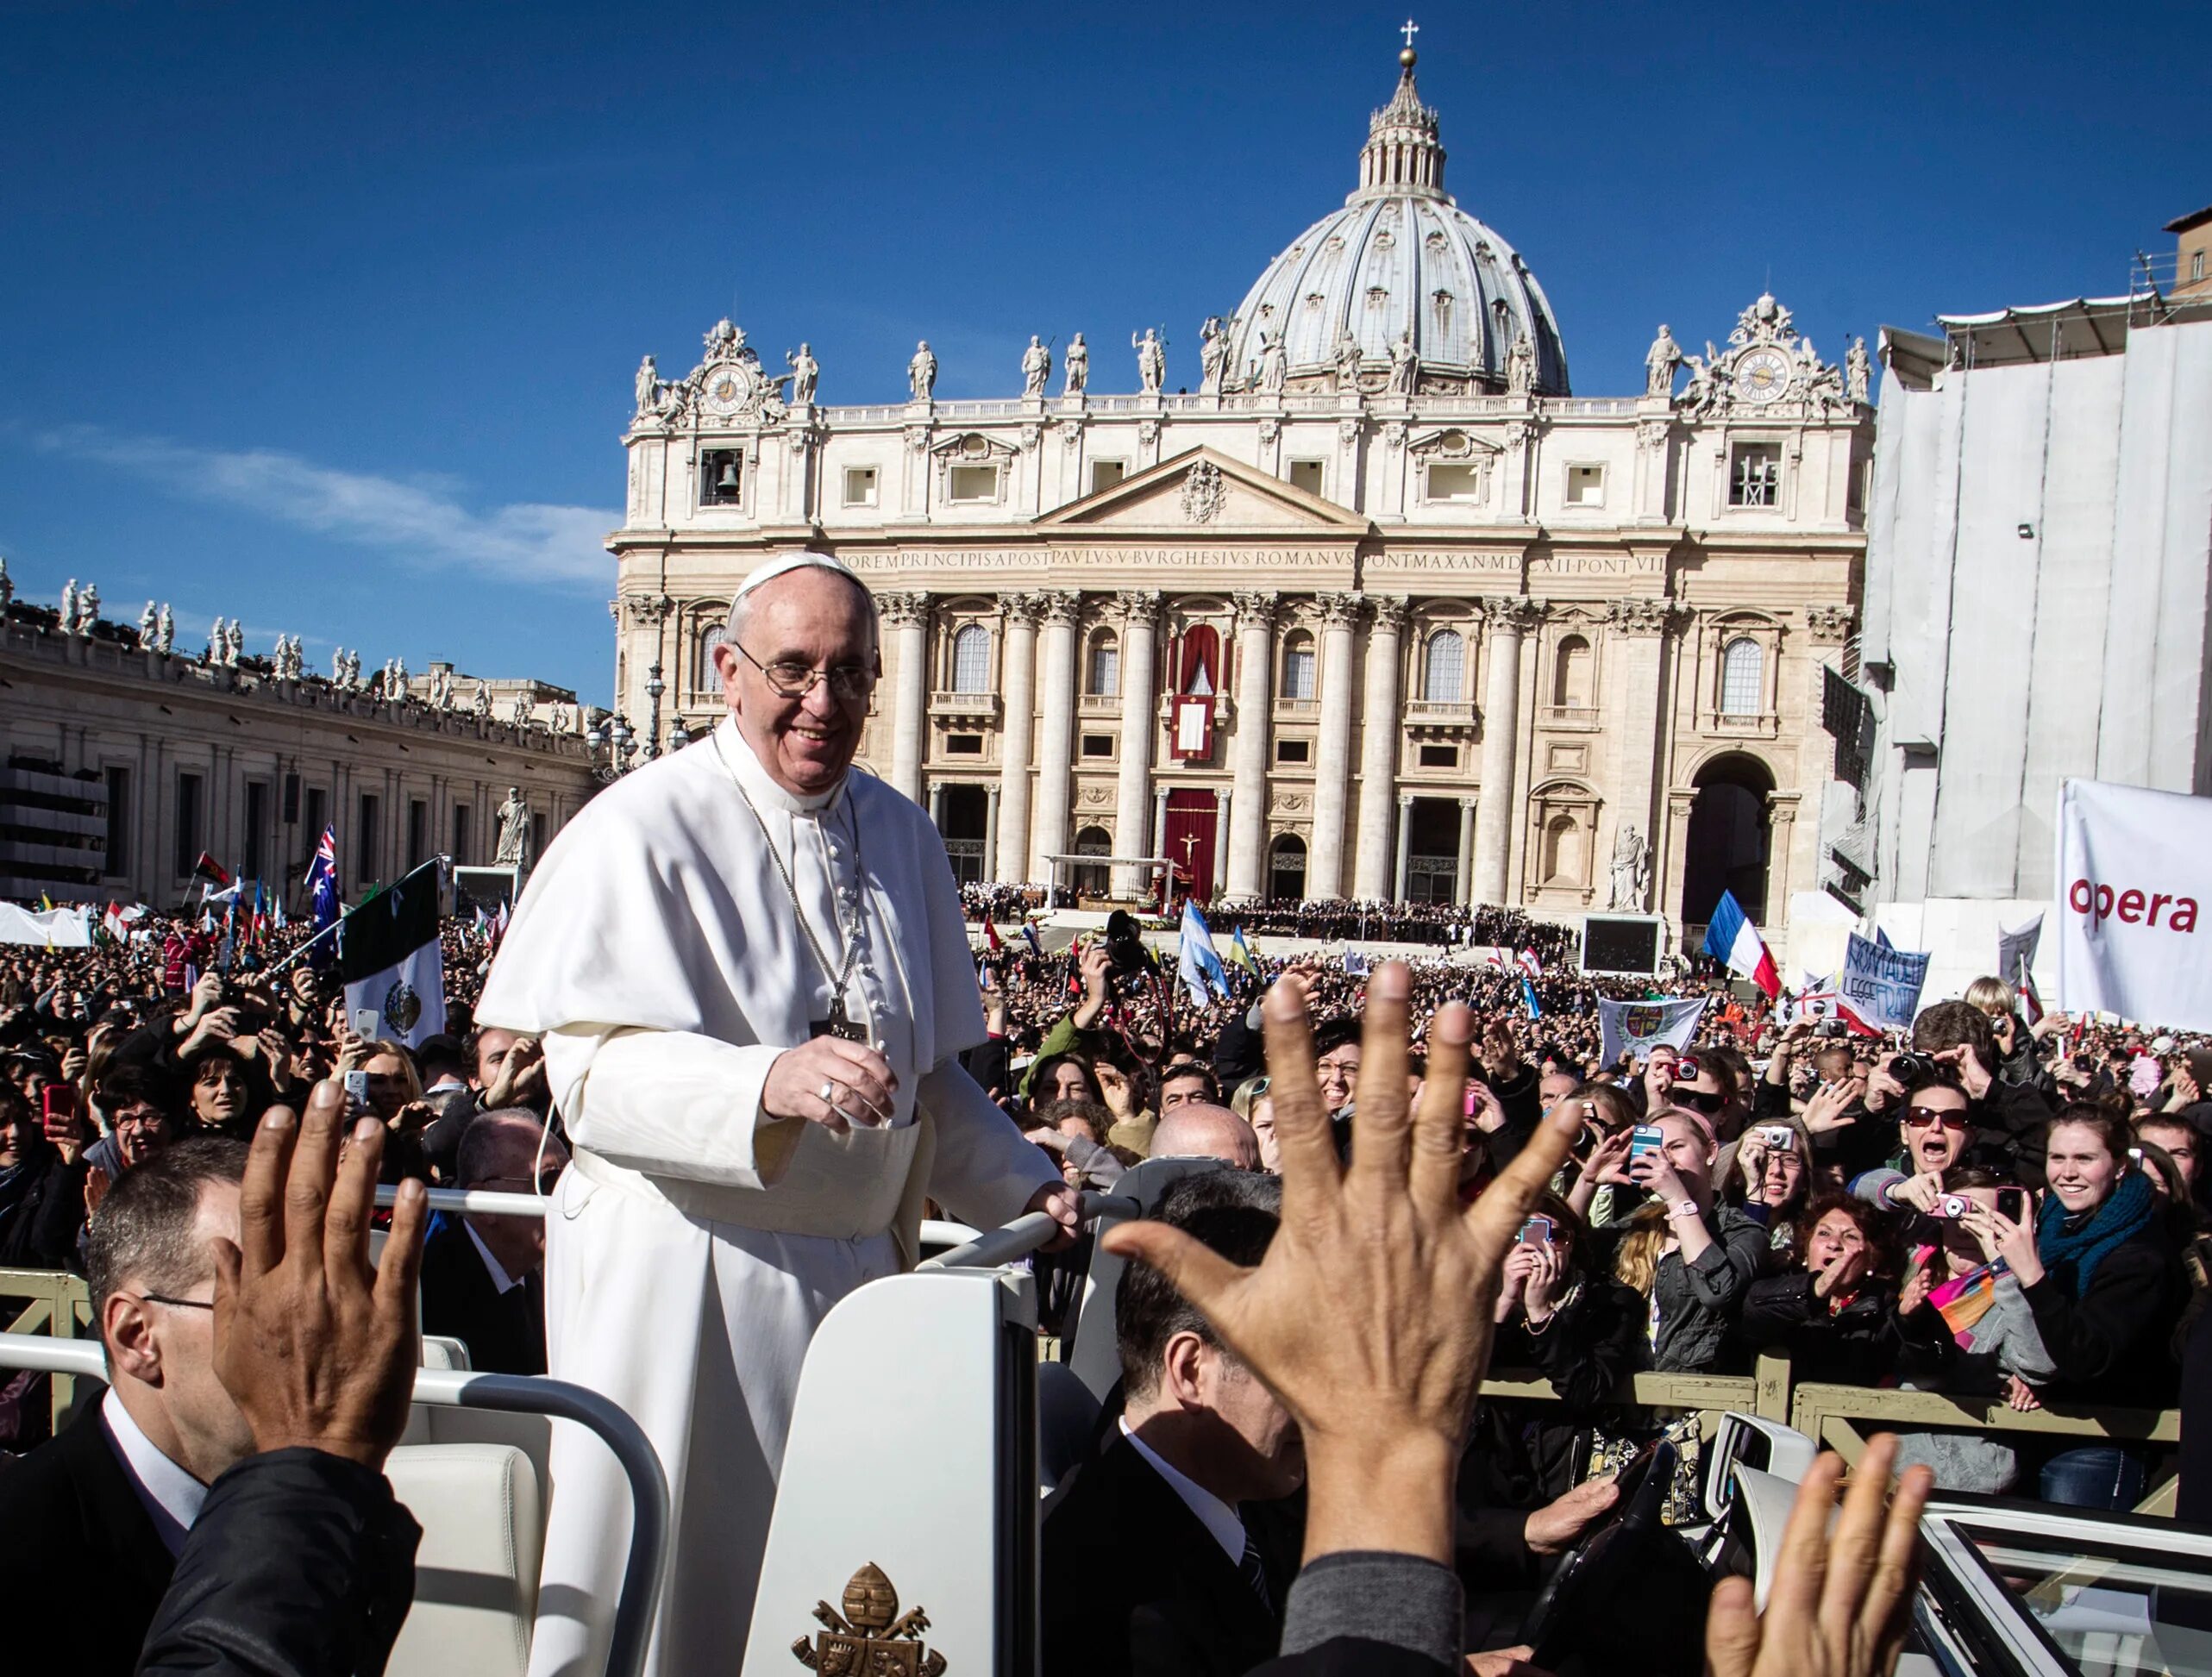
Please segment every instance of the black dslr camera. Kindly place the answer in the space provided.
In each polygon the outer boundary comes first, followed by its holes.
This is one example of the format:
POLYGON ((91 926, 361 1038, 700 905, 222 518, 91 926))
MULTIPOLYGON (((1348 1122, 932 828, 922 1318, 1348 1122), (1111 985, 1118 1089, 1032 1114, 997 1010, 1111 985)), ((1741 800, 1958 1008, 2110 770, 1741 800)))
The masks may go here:
POLYGON ((1143 942, 1141 931, 1133 917, 1125 910, 1116 910, 1108 917, 1105 936, 1111 979, 1119 984, 1139 979, 1156 969, 1152 953, 1143 942))
POLYGON ((1899 1083, 1908 1087, 1916 1082, 1936 1076, 1939 1063, 1933 1054, 1916 1050, 1905 1050, 1893 1056, 1888 1068, 1890 1075, 1899 1083))

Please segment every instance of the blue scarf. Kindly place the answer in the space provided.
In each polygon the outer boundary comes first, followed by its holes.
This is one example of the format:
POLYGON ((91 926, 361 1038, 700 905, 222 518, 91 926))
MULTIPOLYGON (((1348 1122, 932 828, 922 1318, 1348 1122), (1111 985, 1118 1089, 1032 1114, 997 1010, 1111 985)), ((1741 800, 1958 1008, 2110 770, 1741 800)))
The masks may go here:
POLYGON ((2068 1215, 2055 1194, 2047 1195, 2037 1228, 2037 1253, 2046 1271, 2055 1271, 2062 1262, 2072 1264, 2072 1288, 2077 1300, 2085 1296, 2097 1266, 2105 1256, 2148 1225, 2153 1214, 2155 1197, 2146 1173, 2134 1169, 2122 1177, 2111 1195, 2077 1230, 2066 1230, 2068 1215))

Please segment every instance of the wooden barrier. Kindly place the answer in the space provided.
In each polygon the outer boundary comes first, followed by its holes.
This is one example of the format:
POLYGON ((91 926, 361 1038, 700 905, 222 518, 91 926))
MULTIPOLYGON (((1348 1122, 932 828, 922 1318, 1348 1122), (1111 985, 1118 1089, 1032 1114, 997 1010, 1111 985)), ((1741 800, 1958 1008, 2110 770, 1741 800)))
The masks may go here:
MULTIPOLYGON (((28 1299, 30 1304, 5 1325, 4 1331, 12 1334, 41 1334, 70 1340, 87 1336, 79 1330, 95 1331, 87 1285, 81 1278, 64 1271, 0 1269, 0 1299, 28 1299)), ((53 1426, 58 1430, 75 1396, 75 1376, 56 1374, 51 1378, 51 1415, 53 1426)))

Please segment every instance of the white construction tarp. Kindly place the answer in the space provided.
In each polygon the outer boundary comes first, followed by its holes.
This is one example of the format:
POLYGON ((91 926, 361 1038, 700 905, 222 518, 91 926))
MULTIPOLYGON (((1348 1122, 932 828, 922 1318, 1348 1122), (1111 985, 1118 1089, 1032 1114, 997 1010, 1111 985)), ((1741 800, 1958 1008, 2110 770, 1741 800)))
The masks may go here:
POLYGON ((0 901, 0 943, 28 945, 42 948, 90 948, 91 941, 90 910, 84 909, 29 910, 0 901))
POLYGON ((2058 1005, 2068 1012, 2105 1011, 2134 1021, 2196 1030, 2212 1029, 2212 963, 2200 938, 2212 939, 2199 925, 2201 905, 2212 897, 2212 799, 2070 778, 2061 787, 2057 807, 2058 864, 2054 882, 2058 951, 2058 1005))

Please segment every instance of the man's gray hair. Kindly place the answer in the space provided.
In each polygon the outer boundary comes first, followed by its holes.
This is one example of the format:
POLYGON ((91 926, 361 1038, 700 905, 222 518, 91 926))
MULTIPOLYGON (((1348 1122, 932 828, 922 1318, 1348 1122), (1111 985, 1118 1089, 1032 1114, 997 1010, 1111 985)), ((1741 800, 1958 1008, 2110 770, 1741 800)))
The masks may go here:
POLYGON ((248 1151, 247 1143, 225 1135, 191 1136, 164 1148, 120 1175, 90 1224, 86 1267, 91 1305, 98 1320, 105 1299, 125 1288, 182 1298, 212 1275, 212 1251, 196 1234, 200 1203, 208 1186, 241 1183, 248 1151))
POLYGON ((480 1113, 465 1128, 456 1152, 455 1178, 464 1189, 499 1173, 498 1168, 502 1150, 514 1146, 526 1151, 537 1148, 543 1123, 535 1111, 524 1107, 509 1107, 480 1113))

